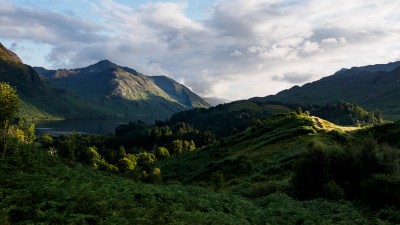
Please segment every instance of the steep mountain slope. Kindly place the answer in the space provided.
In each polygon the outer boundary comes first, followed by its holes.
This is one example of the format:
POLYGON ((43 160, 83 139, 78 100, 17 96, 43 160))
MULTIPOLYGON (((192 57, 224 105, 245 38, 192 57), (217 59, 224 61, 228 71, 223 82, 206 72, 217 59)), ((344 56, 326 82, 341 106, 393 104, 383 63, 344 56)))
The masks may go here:
POLYGON ((275 95, 268 96, 261 98, 254 98, 251 100, 262 101, 269 101, 274 100, 289 103, 312 104, 328 104, 335 103, 342 100, 348 102, 357 103, 369 110, 381 109, 385 119, 398 120, 400 119, 400 62, 393 63, 367 66, 363 67, 356 67, 349 69, 343 69, 332 75, 311 83, 306 84, 301 87, 295 86, 290 89, 282 91, 275 95))
POLYGON ((179 83, 172 79, 165 76, 150 76, 149 79, 153 81, 156 85, 180 103, 186 106, 193 108, 208 108, 210 105, 203 99, 194 93, 185 86, 179 83))
POLYGON ((2 61, 6 61, 10 63, 22 63, 22 61, 15 53, 11 51, 6 48, 0 43, 0 58, 2 61))
POLYGON ((40 74, 48 79, 51 83, 71 91, 78 94, 83 101, 93 103, 99 106, 115 111, 124 116, 149 115, 162 119, 176 112, 196 107, 208 107, 208 105, 198 96, 182 85, 167 77, 148 77, 130 68, 119 66, 107 60, 103 60, 93 65, 83 68, 75 69, 47 70, 43 68, 35 68, 40 74))
POLYGON ((58 88, 43 80, 40 77, 32 67, 23 64, 21 60, 13 53, 0 44, 0 81, 10 83, 10 85, 16 88, 19 96, 21 97, 21 115, 31 118, 63 117, 61 116, 72 117, 80 114, 84 114, 96 111, 100 114, 104 115, 108 115, 108 110, 100 109, 90 104, 83 104, 77 97, 63 89, 58 88))

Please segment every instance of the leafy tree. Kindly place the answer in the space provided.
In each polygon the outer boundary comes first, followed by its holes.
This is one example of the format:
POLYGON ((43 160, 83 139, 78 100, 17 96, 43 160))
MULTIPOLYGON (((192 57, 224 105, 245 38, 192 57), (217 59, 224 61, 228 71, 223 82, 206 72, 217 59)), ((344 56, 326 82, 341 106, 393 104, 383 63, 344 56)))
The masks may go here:
POLYGON ((136 155, 137 157, 137 163, 142 169, 144 171, 148 173, 152 172, 151 171, 151 168, 152 166, 157 160, 154 154, 144 151, 136 155))
POLYGON ((19 99, 16 93, 16 90, 6 83, 0 82, 0 122, 1 142, 2 146, 1 146, 3 150, 2 157, 4 159, 6 153, 7 145, 6 143, 7 139, 7 135, 9 128, 11 119, 15 116, 18 111, 19 105, 19 99))
POLYGON ((169 158, 170 156, 170 154, 167 148, 163 147, 157 147, 156 150, 155 154, 158 159, 162 159, 169 158))
POLYGON ((174 140, 171 144, 170 149, 171 149, 173 154, 175 155, 180 154, 183 152, 183 141, 178 139, 179 140, 174 140))
POLYGON ((92 147, 88 147, 87 152, 88 160, 91 166, 95 168, 98 168, 99 164, 101 160, 101 156, 100 155, 97 151, 96 147, 90 146, 92 147))
POLYGON ((118 152, 119 158, 122 158, 126 156, 126 151, 124 147, 124 146, 121 145, 118 152))
POLYGON ((26 120, 27 119, 19 119, 19 120, 17 125, 11 125, 9 128, 8 132, 8 136, 13 138, 16 142, 20 142, 28 144, 33 142, 36 138, 35 131, 35 127, 34 123, 32 123, 26 120))
POLYGON ((135 163, 130 160, 127 158, 123 158, 119 160, 117 164, 118 168, 121 173, 125 173, 131 171, 135 169, 135 167, 136 161, 135 163))

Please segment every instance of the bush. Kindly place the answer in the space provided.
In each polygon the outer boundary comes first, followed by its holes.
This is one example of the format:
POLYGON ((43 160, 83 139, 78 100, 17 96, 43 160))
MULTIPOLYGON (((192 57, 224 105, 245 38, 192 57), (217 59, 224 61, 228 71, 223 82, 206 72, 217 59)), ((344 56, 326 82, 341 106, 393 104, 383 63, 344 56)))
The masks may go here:
POLYGON ((170 157, 170 154, 167 148, 163 147, 157 147, 156 150, 155 155, 157 159, 165 159, 170 157))
POLYGON ((331 200, 335 200, 344 199, 345 197, 344 189, 338 184, 334 180, 330 181, 323 186, 324 193, 324 197, 331 200))

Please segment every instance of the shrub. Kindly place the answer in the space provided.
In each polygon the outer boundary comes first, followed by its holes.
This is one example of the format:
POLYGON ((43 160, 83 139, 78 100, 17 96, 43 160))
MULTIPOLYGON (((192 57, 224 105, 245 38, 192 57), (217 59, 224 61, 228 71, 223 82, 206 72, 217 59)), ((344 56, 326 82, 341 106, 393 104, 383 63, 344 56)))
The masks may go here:
POLYGON ((157 147, 156 150, 155 155, 157 159, 165 159, 170 157, 170 154, 167 148, 163 147, 157 147))
POLYGON ((333 180, 331 181, 330 181, 323 186, 324 193, 324 197, 331 200, 335 200, 344 199, 345 197, 344 189, 337 183, 333 180))
POLYGON ((393 175, 378 174, 373 176, 362 184, 362 194, 363 200, 370 204, 373 207, 382 207, 388 205, 392 205, 400 208, 400 177, 393 175))

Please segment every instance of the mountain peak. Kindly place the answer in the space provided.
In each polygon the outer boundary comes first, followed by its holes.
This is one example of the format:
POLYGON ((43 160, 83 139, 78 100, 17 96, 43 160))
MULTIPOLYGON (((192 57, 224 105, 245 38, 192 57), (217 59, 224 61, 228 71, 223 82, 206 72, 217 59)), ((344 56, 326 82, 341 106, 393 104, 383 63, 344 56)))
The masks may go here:
POLYGON ((108 68, 119 66, 117 65, 112 62, 108 60, 104 59, 105 60, 102 60, 88 67, 90 67, 95 68, 99 70, 109 69, 108 68))
POLYGON ((13 52, 4 47, 0 42, 0 59, 6 61, 10 61, 16 63, 23 63, 21 59, 13 52))

